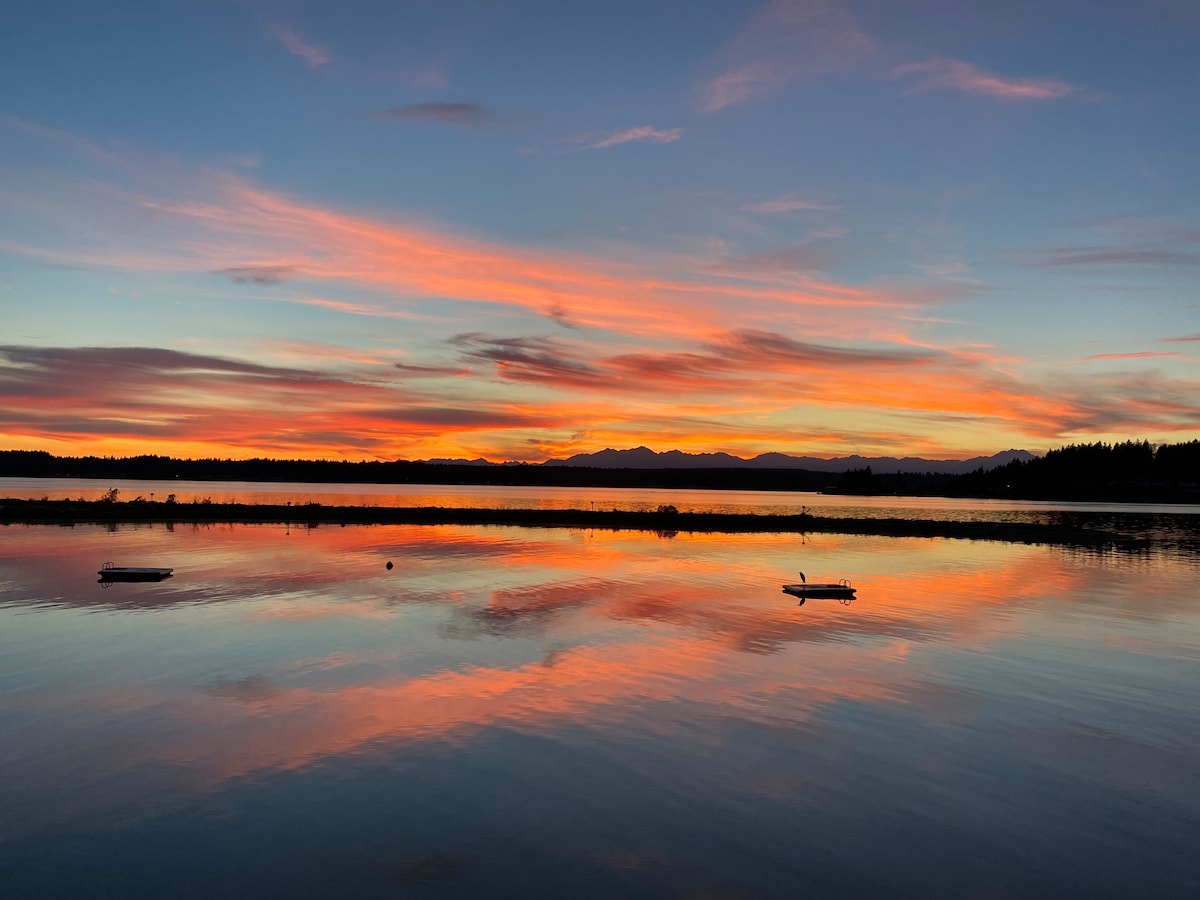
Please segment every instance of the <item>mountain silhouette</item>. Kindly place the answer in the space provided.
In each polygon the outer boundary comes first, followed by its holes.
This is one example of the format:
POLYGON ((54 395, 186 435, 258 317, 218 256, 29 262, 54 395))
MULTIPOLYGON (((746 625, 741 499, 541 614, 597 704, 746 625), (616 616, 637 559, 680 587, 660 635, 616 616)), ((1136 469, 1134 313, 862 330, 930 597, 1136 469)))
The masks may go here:
POLYGON ((869 467, 877 473, 921 473, 964 474, 979 469, 990 470, 1017 460, 1024 462, 1036 457, 1028 451, 1011 449, 993 455, 961 460, 934 460, 911 457, 867 457, 855 455, 830 459, 792 456, 777 452, 769 452, 747 459, 724 453, 689 453, 677 450, 656 452, 644 446, 625 450, 607 449, 593 453, 576 454, 566 459, 544 461, 543 466, 633 469, 799 469, 816 472, 837 473, 869 467))

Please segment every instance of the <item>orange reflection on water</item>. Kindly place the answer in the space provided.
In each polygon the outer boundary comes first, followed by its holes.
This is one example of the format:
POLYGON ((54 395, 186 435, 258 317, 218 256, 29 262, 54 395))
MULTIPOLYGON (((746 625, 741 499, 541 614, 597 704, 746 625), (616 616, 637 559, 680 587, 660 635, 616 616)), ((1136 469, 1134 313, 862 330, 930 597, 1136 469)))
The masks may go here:
MULTIPOLYGON (((802 723, 833 703, 903 703, 932 647, 950 645, 986 651, 1000 639, 1019 634, 1050 599, 1081 597, 1094 579, 1113 573, 1102 558, 1077 560, 1043 547, 958 541, 832 537, 807 545, 793 535, 681 535, 671 540, 644 533, 408 526, 321 528, 298 533, 261 525, 115 533, 80 528, 65 541, 56 529, 28 529, 0 549, 0 562, 16 581, 43 571, 73 572, 66 559, 116 551, 177 555, 181 561, 173 581, 102 592, 92 583, 45 580, 67 608, 136 601, 143 618, 112 618, 136 647, 142 635, 167 668, 198 673, 181 683, 114 670, 108 681, 61 683, 19 700, 27 709, 73 709, 78 730, 71 753, 73 771, 123 771, 166 766, 172 781, 139 782, 139 789, 184 795, 210 791, 236 778, 298 768, 387 745, 466 743, 492 727, 553 734, 568 728, 615 735, 653 706, 656 729, 683 731, 698 710, 764 722, 802 723), (815 599, 800 607, 779 588, 799 564, 821 579, 852 573, 861 595, 850 607, 815 599), (120 751, 96 736, 120 733, 120 751)), ((14 744, 7 752, 30 780, 62 777, 14 744)), ((962 700, 933 695, 930 707, 962 700)), ((73 623, 86 639, 89 622, 73 623)))
MULTIPOLYGON (((721 674, 729 648, 718 642, 682 638, 562 649, 539 661, 513 668, 479 667, 433 673, 404 681, 354 685, 332 690, 274 688, 240 695, 237 691, 209 691, 171 699, 171 712, 189 725, 177 742, 131 747, 125 765, 183 765, 192 771, 198 790, 262 771, 291 769, 391 742, 466 742, 484 728, 499 727, 527 730, 561 729, 569 725, 608 728, 647 704, 666 701, 760 712, 770 697, 789 692, 788 713, 792 720, 828 703, 848 699, 880 701, 890 696, 886 671, 904 657, 887 646, 867 655, 844 646, 823 647, 819 664, 803 678, 768 668, 737 666, 735 675, 721 674)), ((150 697, 124 698, 133 706, 153 702, 150 697)), ((122 704, 103 698, 109 708, 122 704)))

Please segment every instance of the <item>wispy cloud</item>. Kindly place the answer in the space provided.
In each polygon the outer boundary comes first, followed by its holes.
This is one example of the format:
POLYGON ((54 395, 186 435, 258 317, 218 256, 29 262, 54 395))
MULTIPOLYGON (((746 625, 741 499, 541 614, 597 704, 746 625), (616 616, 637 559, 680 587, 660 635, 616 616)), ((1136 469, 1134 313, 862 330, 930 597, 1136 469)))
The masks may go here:
POLYGON ((371 118, 383 120, 430 122, 475 128, 496 124, 503 120, 485 106, 469 102, 445 102, 429 101, 378 111, 370 114, 371 118))
POLYGON ((1135 351, 1137 352, 1109 353, 1095 354, 1085 357, 1082 361, 1086 362, 1093 361, 1122 360, 1133 359, 1163 358, 1177 356, 1180 354, 1173 352, 1149 351, 1135 351))
POLYGON ((768 331, 740 330, 682 350, 640 351, 605 354, 587 343, 546 336, 505 337, 476 333, 460 334, 451 341, 467 364, 493 364, 497 376, 508 381, 550 386, 560 390, 587 390, 600 393, 635 394, 645 399, 655 396, 678 398, 681 393, 741 394, 756 387, 766 396, 779 392, 786 381, 789 392, 796 392, 795 377, 801 375, 822 381, 834 380, 850 372, 872 372, 871 377, 880 377, 883 372, 951 364, 954 357, 934 351, 910 348, 868 350, 802 342, 768 331))
POLYGON ((312 367, 279 367, 169 349, 142 347, 37 347, 0 345, 0 434, 42 435, 53 440, 126 440, 131 448, 152 444, 179 450, 206 445, 244 455, 246 446, 270 452, 295 453, 318 448, 337 453, 354 446, 369 455, 394 453, 397 429, 433 437, 449 428, 468 430, 548 426, 553 420, 542 412, 520 410, 510 403, 496 404, 476 396, 469 407, 442 397, 414 392, 352 371, 339 373, 312 367))
MULTIPOLYGON (((831 321, 845 308, 912 311, 925 303, 921 298, 813 278, 775 277, 759 272, 749 284, 744 272, 731 277, 712 272, 709 261, 689 257, 637 264, 612 257, 559 253, 455 235, 449 228, 325 207, 269 191, 239 174, 171 168, 167 179, 151 178, 148 193, 99 184, 59 183, 53 196, 40 192, 19 196, 19 208, 33 221, 70 222, 72 241, 50 245, 9 240, 0 232, 0 248, 49 263, 152 272, 212 272, 250 284, 269 284, 300 275, 308 282, 388 292, 387 306, 404 309, 412 297, 440 297, 529 311, 577 328, 607 328, 623 334, 679 334, 681 327, 699 334, 728 319, 733 299, 739 316, 758 315, 768 318, 809 310, 806 329, 845 330, 831 321)), ((856 331, 877 319, 861 316, 856 331)))
POLYGON ((1026 263, 1028 268, 1061 268, 1084 267, 1088 268, 1118 266, 1160 266, 1195 265, 1200 264, 1200 258, 1194 253, 1181 250, 1120 248, 1097 246, 1073 246, 1048 249, 1042 258, 1026 263))
MULTIPOLYGON (((100 350, 11 348, 0 364, 0 438, 26 446, 84 441, 106 453, 134 445, 194 455, 242 453, 397 455, 417 445, 422 455, 530 457, 548 447, 627 444, 657 433, 692 445, 770 447, 814 437, 794 423, 817 419, 822 433, 976 435, 1003 430, 1037 437, 1194 429, 1200 388, 1194 379, 1090 378, 1072 386, 1039 372, 1019 378, 1017 361, 982 350, 919 345, 908 332, 932 305, 961 295, 961 285, 842 284, 820 275, 820 250, 803 243, 741 256, 726 246, 723 267, 711 257, 609 247, 606 252, 559 252, 458 233, 448 224, 331 206, 268 189, 245 175, 167 161, 142 176, 120 156, 122 185, 64 178, 31 192, 3 173, 0 182, 22 228, 22 242, 0 239, 0 247, 30 259, 125 273, 219 273, 221 297, 304 304, 333 313, 419 319, 420 336, 411 340, 398 328, 371 342, 386 358, 374 363, 289 356, 282 365, 258 334, 240 351, 259 365, 151 348, 100 350), (292 298, 274 283, 300 277, 316 295, 292 298), (487 333, 502 320, 513 324, 511 333, 487 333), (587 437, 579 437, 581 409, 588 417, 587 437), (419 318, 436 303, 438 316, 419 318)), ((1053 253, 1077 254, 1081 248, 1055 247, 1053 253)))
POLYGON ((898 66, 892 70, 893 78, 907 81, 905 92, 910 94, 938 90, 954 90, 1006 101, 1040 101, 1058 99, 1079 94, 1079 88, 1065 81, 1047 78, 1021 78, 996 75, 962 60, 938 57, 898 66))
POLYGON ((1166 342, 1200 342, 1200 333, 1181 336, 1164 338, 1162 340, 1166 342))
POLYGON ((333 57, 329 51, 308 42, 291 26, 281 21, 269 21, 265 26, 268 33, 279 41, 289 51, 305 60, 310 67, 317 68, 332 61, 333 57))
POLYGON ((581 144, 580 149, 602 149, 632 142, 647 141, 654 143, 671 143, 680 139, 685 131, 681 128, 657 129, 648 124, 627 129, 610 132, 588 132, 566 137, 563 142, 581 144))
POLYGON ((82 157, 119 171, 136 173, 138 169, 129 156, 129 148, 111 144, 103 145, 95 141, 78 135, 5 113, 0 111, 0 127, 8 128, 63 148, 82 157))
POLYGON ((801 198, 794 194, 789 193, 771 199, 743 204, 740 208, 742 211, 765 214, 776 214, 800 211, 810 211, 833 212, 838 211, 838 207, 801 198))
POLYGON ((728 69, 705 84, 701 97, 701 108, 708 113, 744 103, 798 81, 817 78, 853 69, 874 51, 874 42, 859 29, 852 13, 831 0, 772 0, 756 12, 742 32, 735 38, 727 54, 731 63, 728 69))
POLYGON ((1049 435, 1103 433, 1142 433, 1149 431, 1195 433, 1196 416, 1200 416, 1200 384, 1196 379, 1170 379, 1154 369, 1115 373, 1104 376, 1091 375, 1085 380, 1064 381, 1058 392, 1069 401, 1071 411, 1056 423, 1057 428, 1049 435))
MULTIPOLYGON (((6 184, 6 201, 28 221, 67 228, 64 241, 9 240, 0 229, 0 248, 55 264, 150 272, 221 272, 223 277, 264 284, 301 275, 307 283, 384 292, 353 308, 369 313, 375 305, 396 311, 412 309, 411 297, 452 298, 455 303, 481 303, 532 312, 576 329, 603 328, 627 335, 703 334, 727 326, 730 318, 776 320, 804 311, 806 333, 864 334, 888 312, 910 314, 928 304, 922 297, 885 288, 845 285, 809 276, 712 272, 711 259, 659 253, 643 254, 639 264, 619 252, 604 254, 563 253, 456 235, 449 226, 329 207, 263 188, 244 173, 220 172, 168 159, 122 170, 141 191, 92 179, 82 182, 58 179, 44 190, 22 192, 6 184), (873 311, 846 323, 842 310, 873 311)), ((72 146, 71 136, 50 133, 45 138, 72 146)), ((347 298, 321 299, 330 309, 347 298)))
POLYGON ((230 164, 236 167, 244 169, 256 169, 262 164, 262 157, 258 154, 247 153, 245 154, 233 154, 228 157, 230 164))
POLYGON ((247 265, 228 267, 217 270, 213 273, 227 276, 236 283, 251 283, 267 285, 279 284, 295 277, 298 271, 293 267, 288 265, 247 265))
POLYGON ((431 63, 406 70, 403 75, 406 84, 413 89, 437 91, 444 90, 449 86, 449 73, 445 67, 438 64, 431 63))
POLYGON ((395 369, 399 370, 404 376, 423 378, 468 377, 471 373, 470 368, 457 367, 417 365, 397 362, 393 364, 395 369))
MULTIPOLYGON (((1014 260, 1024 268, 1128 275, 1134 272, 1200 269, 1200 230, 1187 223, 1169 219, 1132 215, 1113 215, 1090 219, 1072 226, 1074 242, 1028 248, 1014 260)), ((1111 285, 1101 285, 1101 289, 1113 289, 1111 285)), ((1154 290, 1140 287, 1136 290, 1154 290)))
MULTIPOLYGON (((744 328, 685 349, 604 354, 592 345, 549 337, 505 337, 476 333, 459 335, 452 341, 469 365, 489 364, 503 381, 548 389, 567 396, 587 393, 589 408, 598 410, 596 398, 635 395, 644 409, 659 409, 654 404, 671 404, 674 410, 669 416, 663 407, 658 430, 678 428, 685 408, 719 417, 726 397, 755 398, 752 407, 762 413, 796 403, 809 404, 831 416, 843 409, 901 411, 947 427, 956 421, 982 419, 1050 440, 1068 434, 1128 429, 1189 430, 1189 418, 1200 413, 1194 381, 1170 381, 1140 372, 1108 376, 1097 382, 1063 382, 1054 390, 1004 374, 985 354, 916 347, 852 347, 802 341, 774 332, 744 328), (708 397, 712 405, 705 408, 694 399, 684 408, 680 398, 708 397), (1157 393, 1138 393, 1152 386, 1157 393)), ((612 424, 622 418, 621 404, 596 415, 612 424)), ((719 430, 715 423, 695 418, 690 424, 695 432, 719 430)), ((654 430, 643 412, 638 425, 647 432, 654 430)), ((1141 358, 1141 354, 1127 354, 1101 358, 1141 358)))
POLYGON ((818 272, 827 270, 838 262, 838 254, 825 242, 810 242, 728 258, 713 266, 713 271, 730 274, 762 273, 766 272, 793 273, 818 272))
POLYGON ((608 373, 582 359, 583 348, 572 349, 554 338, 545 336, 501 337, 475 333, 463 333, 450 340, 467 362, 492 364, 499 377, 515 381, 577 387, 601 387, 608 373))

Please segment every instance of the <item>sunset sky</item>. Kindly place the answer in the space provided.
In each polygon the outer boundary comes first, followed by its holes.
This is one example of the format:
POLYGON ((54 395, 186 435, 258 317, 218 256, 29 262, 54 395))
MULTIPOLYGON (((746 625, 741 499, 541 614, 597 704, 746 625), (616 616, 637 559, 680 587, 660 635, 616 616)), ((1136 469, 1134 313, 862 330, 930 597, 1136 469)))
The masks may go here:
POLYGON ((56 453, 372 459, 458 457, 537 461, 611 447, 808 455, 969 456, 1098 440, 1184 441, 1200 436, 1200 5, 1189 0, 993 2, 962 0, 642 0, 635 2, 400 0, 393 2, 39 2, 6 7, 0 42, 0 449, 45 449, 56 453))

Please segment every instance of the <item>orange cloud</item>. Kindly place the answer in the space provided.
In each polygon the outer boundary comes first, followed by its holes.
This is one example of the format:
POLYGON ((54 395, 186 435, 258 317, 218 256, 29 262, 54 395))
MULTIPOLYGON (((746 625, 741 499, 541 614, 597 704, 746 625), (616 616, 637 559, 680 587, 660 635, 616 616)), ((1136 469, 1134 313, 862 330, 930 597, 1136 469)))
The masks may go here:
POLYGON ((695 336, 720 327, 729 314, 728 301, 756 304, 780 314, 808 307, 900 309, 918 306, 916 299, 891 296, 886 291, 852 288, 808 277, 756 277, 750 284, 743 272, 732 278, 669 279, 624 263, 519 250, 404 224, 369 219, 303 205, 242 182, 227 183, 228 201, 218 214, 210 207, 176 203, 161 208, 183 219, 217 230, 235 241, 217 252, 226 258, 239 255, 244 261, 212 268, 235 272, 268 272, 272 278, 288 270, 307 281, 339 282, 468 301, 504 304, 570 322, 644 337, 679 336, 682 327, 695 336), (690 309, 686 321, 678 316, 681 303, 690 309), (257 259, 245 259, 248 249, 257 247, 257 259))
MULTIPOLYGON (((706 261, 660 253, 642 266, 617 259, 523 248, 461 236, 427 223, 334 210, 273 192, 238 175, 181 166, 177 162, 137 163, 72 136, 1 118, 0 123, 90 155, 149 186, 140 192, 98 182, 57 182, 42 191, 17 189, 10 198, 32 218, 67 223, 73 240, 64 245, 47 246, 0 237, 0 249, 54 263, 141 272, 217 273, 238 284, 263 285, 291 300, 287 287, 294 283, 364 288, 387 295, 377 304, 346 304, 345 310, 368 315, 411 306, 413 298, 433 298, 510 307, 578 328, 595 327, 632 339, 672 341, 689 336, 700 338, 747 319, 795 321, 802 314, 805 334, 861 332, 862 327, 837 314, 854 309, 856 323, 941 302, 942 297, 838 284, 801 272, 774 269, 713 271, 706 261)), ((335 304, 346 302, 305 295, 292 302, 335 304)), ((671 135, 650 129, 662 139, 671 135)))
POLYGON ((459 336, 460 357, 441 364, 389 360, 386 353, 352 354, 333 347, 273 343, 273 352, 292 364, 271 366, 197 354, 142 348, 0 348, 0 433, 12 447, 73 452, 71 442, 96 441, 111 453, 168 452, 189 455, 344 455, 354 458, 481 455, 538 460, 557 451, 637 444, 653 433, 660 443, 695 449, 725 448, 749 455, 782 446, 822 447, 832 456, 854 441, 890 448, 912 443, 933 422, 991 422, 992 426, 1050 436, 1117 423, 1136 429, 1186 429, 1198 411, 1194 384, 1129 375, 1060 386, 1053 392, 1035 391, 993 372, 984 360, 909 347, 902 351, 853 351, 797 342, 769 334, 745 333, 688 352, 597 354, 591 346, 560 341, 459 336), (922 419, 908 436, 820 429, 790 421, 797 407, 862 417, 866 410, 922 419), (488 366, 501 381, 520 387, 522 393, 488 391, 488 366), (588 431, 579 433, 580 409, 587 409, 588 431), (485 444, 470 451, 472 434, 485 444))
MULTIPOLYGON (((0 365, 0 437, 8 446, 62 452, 159 452, 189 455, 303 455, 363 457, 479 456, 539 460, 556 448, 587 450, 654 442, 747 454, 780 449, 823 455, 925 446, 942 455, 975 455, 1025 434, 1047 441, 1091 434, 1195 429, 1195 379, 1155 380, 1139 372, 1077 382, 1039 372, 1017 377, 1022 361, 973 346, 939 348, 908 333, 933 321, 928 308, 960 299, 971 286, 842 285, 818 273, 827 260, 809 243, 717 260, 667 252, 610 249, 608 255, 554 252, 458 234, 447 226, 329 207, 281 194, 238 175, 139 160, 61 133, 1 117, 0 124, 61 145, 144 186, 137 191, 96 180, 13 186, 6 196, 31 221, 52 223, 63 237, 53 245, 0 238, 0 249, 53 264, 229 280, 222 292, 187 289, 186 296, 298 305, 304 314, 403 320, 406 328, 371 333, 366 349, 319 346, 304 360, 299 327, 268 337, 253 332, 213 353, 211 337, 170 338, 174 349, 7 347, 0 365)), ((759 205, 762 212, 793 210, 804 201, 787 194, 759 205)), ((770 15, 806 17, 806 5, 775 4, 770 15)))
POLYGON ((345 452, 349 447, 354 457, 388 455, 395 450, 397 430, 411 438, 478 429, 547 427, 553 423, 549 417, 508 402, 474 406, 448 405, 442 398, 408 389, 398 384, 307 368, 273 367, 208 356, 143 348, 8 348, 0 348, 1 435, 21 436, 23 442, 101 434, 124 440, 130 452, 146 452, 147 447, 193 446, 199 442, 234 456, 296 454, 303 450, 345 452))

